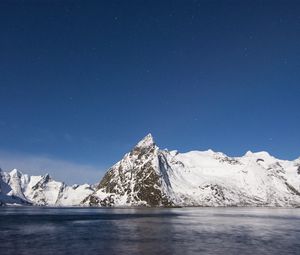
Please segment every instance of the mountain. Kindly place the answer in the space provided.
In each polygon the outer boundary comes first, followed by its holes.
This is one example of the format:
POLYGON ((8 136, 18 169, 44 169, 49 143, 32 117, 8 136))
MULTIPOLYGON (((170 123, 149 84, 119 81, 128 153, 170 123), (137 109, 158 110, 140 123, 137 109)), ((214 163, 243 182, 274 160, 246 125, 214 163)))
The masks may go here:
POLYGON ((230 157, 222 153, 210 150, 206 151, 194 151, 183 153, 176 151, 161 150, 155 143, 151 134, 149 134, 118 162, 109 169, 101 180, 95 187, 87 184, 68 186, 61 182, 54 181, 48 174, 41 176, 27 176, 16 170, 6 173, 0 170, 0 204, 26 204, 50 206, 160 206, 166 207, 179 206, 282 206, 290 207, 300 206, 300 158, 293 161, 277 159, 266 152, 247 152, 243 157, 230 157))
POLYGON ((68 186, 62 182, 58 182, 52 179, 49 174, 42 176, 30 176, 15 169, 8 173, 7 173, 0 170, 0 204, 30 205, 51 206, 75 206, 80 205, 80 203, 83 199, 95 190, 88 184, 82 185, 73 185, 72 187, 68 186))
POLYGON ((216 206, 300 206, 300 159, 294 161, 280 160, 273 157, 266 152, 253 153, 249 151, 243 157, 230 157, 218 152, 209 151, 193 151, 185 153, 179 153, 175 151, 161 150, 156 145, 150 133, 117 163, 109 169, 96 188, 95 192, 87 197, 82 203, 87 206, 216 206))
POLYGON ((88 205, 95 206, 99 205, 104 206, 110 206, 117 205, 124 206, 128 205, 135 206, 141 205, 158 206, 172 206, 173 202, 169 196, 173 193, 172 188, 170 185, 168 173, 168 163, 163 154, 155 144, 151 135, 147 135, 144 139, 137 144, 130 153, 126 154, 123 159, 113 166, 108 171, 98 185, 95 192, 88 197, 83 202, 83 204, 88 205))

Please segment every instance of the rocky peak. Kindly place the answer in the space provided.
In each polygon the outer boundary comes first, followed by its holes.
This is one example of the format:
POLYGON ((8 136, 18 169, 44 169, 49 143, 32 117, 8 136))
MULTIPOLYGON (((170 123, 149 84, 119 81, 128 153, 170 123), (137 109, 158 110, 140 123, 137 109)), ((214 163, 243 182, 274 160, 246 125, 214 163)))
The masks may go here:
POLYGON ((146 148, 155 146, 155 143, 152 135, 150 133, 147 135, 140 141, 138 143, 135 147, 142 148, 146 148))
POLYGON ((145 155, 153 153, 154 151, 158 149, 151 134, 149 134, 146 136, 139 142, 137 144, 132 150, 129 155, 130 156, 136 156, 139 158, 143 157, 145 155))
POLYGON ((46 186, 48 182, 52 180, 49 174, 47 172, 32 188, 33 191, 40 189, 42 189, 46 186))
POLYGON ((95 193, 82 202, 91 205, 98 205, 111 206, 119 203, 117 199, 122 199, 123 203, 132 205, 169 206, 173 205, 163 191, 164 187, 169 185, 164 183, 168 176, 165 168, 168 166, 163 154, 156 145, 151 134, 148 134, 132 149, 130 153, 126 154, 123 159, 113 166, 108 171, 100 182, 95 193), (100 198, 97 198, 97 194, 107 194, 100 198))
POLYGON ((10 172, 10 176, 13 177, 17 178, 21 178, 22 174, 21 172, 16 169, 14 169, 10 172))
POLYGON ((245 157, 249 157, 253 156, 253 152, 249 150, 250 151, 247 151, 244 155, 245 157))
POLYGON ((42 177, 42 181, 44 182, 48 182, 52 180, 51 175, 50 177, 49 173, 47 173, 42 177))

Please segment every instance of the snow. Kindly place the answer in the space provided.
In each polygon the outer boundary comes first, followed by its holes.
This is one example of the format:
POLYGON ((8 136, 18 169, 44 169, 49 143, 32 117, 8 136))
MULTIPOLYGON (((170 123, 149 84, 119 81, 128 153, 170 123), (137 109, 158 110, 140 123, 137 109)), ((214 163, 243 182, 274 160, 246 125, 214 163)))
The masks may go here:
POLYGON ((180 206, 300 206, 300 158, 292 161, 277 159, 265 151, 255 152, 248 151, 243 157, 230 157, 223 153, 210 150, 204 151, 193 151, 182 153, 175 151, 161 150, 156 146, 152 135, 148 134, 128 153, 118 162, 108 170, 108 176, 103 185, 92 186, 88 184, 68 186, 62 182, 55 181, 49 175, 39 176, 29 176, 15 169, 8 173, 0 171, 0 202, 14 204, 30 203, 35 205, 58 206, 131 206, 150 205, 145 199, 141 197, 140 189, 146 186, 146 190, 157 192, 157 205, 163 205, 163 199, 167 199, 171 205, 180 206))
POLYGON ((155 144, 153 137, 150 133, 144 137, 136 146, 137 147, 141 147, 141 148, 145 147, 149 147, 155 144))
POLYGON ((91 186, 87 184, 82 184, 84 185, 79 185, 75 187, 77 188, 71 187, 66 187, 61 197, 57 200, 56 205, 63 206, 79 206, 82 201, 89 195, 94 192, 94 191, 91 186))
MULTIPOLYGON (((135 179, 136 173, 141 171, 145 165, 151 163, 152 168, 161 176, 161 190, 171 201, 174 205, 187 206, 242 206, 246 205, 259 206, 296 206, 300 205, 300 197, 298 193, 300 190, 300 176, 297 172, 298 165, 294 162, 277 159, 265 151, 257 152, 248 151, 243 157, 229 157, 223 153, 210 150, 206 151, 192 151, 185 153, 180 153, 176 151, 160 150, 156 145, 154 151, 147 155, 127 153, 122 160, 112 167, 113 175, 111 182, 117 183, 119 192, 123 190, 130 184, 132 191, 139 181, 135 179), (138 159, 145 157, 141 163, 138 159)), ((117 192, 113 194, 115 206, 124 206, 124 203, 129 206, 144 202, 138 199, 127 201, 128 196, 136 197, 138 193, 117 192)), ((102 190, 96 192, 95 196, 102 200, 111 195, 102 190)), ((151 142, 144 142, 149 139, 143 139, 136 147, 144 145, 151 146, 155 144, 151 136, 151 142)), ((143 180, 148 176, 142 176, 143 180)))
POLYGON ((75 189, 66 185, 62 182, 58 182, 54 180, 47 174, 43 176, 29 176, 15 169, 8 173, 4 172, 1 173, 0 184, 0 201, 10 204, 30 204, 48 206, 70 206, 79 205, 83 199, 94 191, 89 184, 79 185, 75 189))

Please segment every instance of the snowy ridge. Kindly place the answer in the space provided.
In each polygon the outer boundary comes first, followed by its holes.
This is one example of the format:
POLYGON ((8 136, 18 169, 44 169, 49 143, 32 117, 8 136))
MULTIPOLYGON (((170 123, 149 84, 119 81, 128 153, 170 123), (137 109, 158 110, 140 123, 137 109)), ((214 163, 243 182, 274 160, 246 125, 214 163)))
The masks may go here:
POLYGON ((229 157, 223 153, 211 151, 194 151, 183 153, 176 151, 161 150, 155 143, 153 137, 149 134, 118 162, 109 169, 95 188, 87 184, 68 186, 61 182, 54 181, 49 175, 39 176, 29 176, 16 170, 6 173, 0 170, 0 204, 26 204, 49 206, 185 206, 277 206, 291 207, 300 206, 300 158, 292 161, 278 159, 265 152, 254 152, 248 151, 243 157, 229 157))
POLYGON ((0 204, 25 205, 54 206, 78 206, 83 199, 94 191, 89 184, 73 186, 71 187, 66 185, 62 182, 55 181, 47 174, 43 176, 30 176, 15 169, 8 173, 0 171, 0 204))
POLYGON ((86 198, 82 203, 87 206, 136 206, 140 205, 153 206, 300 206, 300 160, 290 161, 276 159, 266 152, 247 152, 243 157, 229 157, 222 153, 211 151, 193 151, 186 153, 180 153, 176 151, 160 150, 155 144, 151 135, 147 135, 144 139, 137 144, 130 153, 126 154, 122 160, 110 168, 97 187, 95 192, 86 198))

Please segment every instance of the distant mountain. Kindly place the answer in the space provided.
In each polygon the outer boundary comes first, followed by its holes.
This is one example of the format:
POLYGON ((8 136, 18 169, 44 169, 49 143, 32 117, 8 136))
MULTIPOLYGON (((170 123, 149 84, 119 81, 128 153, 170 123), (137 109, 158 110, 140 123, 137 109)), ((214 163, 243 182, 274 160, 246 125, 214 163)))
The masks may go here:
POLYGON ((4 204, 27 204, 53 206, 187 206, 285 206, 289 207, 300 206, 300 158, 294 161, 280 160, 273 157, 266 152, 248 153, 241 157, 230 157, 220 152, 206 151, 193 151, 186 153, 179 153, 175 151, 162 150, 157 147, 150 133, 117 163, 109 169, 97 186, 83 185, 70 187, 63 183, 52 180, 49 175, 41 176, 32 176, 24 175, 15 169, 9 173, 1 172, 0 185, 0 201, 4 204))
POLYGON ((94 190, 89 184, 81 185, 74 185, 71 187, 61 182, 54 181, 48 174, 41 176, 30 176, 15 169, 8 173, 0 171, 0 203, 3 204, 31 205, 50 206, 75 206, 80 205, 80 203, 85 197, 94 192, 94 190))

